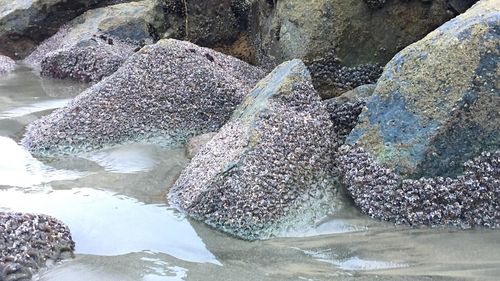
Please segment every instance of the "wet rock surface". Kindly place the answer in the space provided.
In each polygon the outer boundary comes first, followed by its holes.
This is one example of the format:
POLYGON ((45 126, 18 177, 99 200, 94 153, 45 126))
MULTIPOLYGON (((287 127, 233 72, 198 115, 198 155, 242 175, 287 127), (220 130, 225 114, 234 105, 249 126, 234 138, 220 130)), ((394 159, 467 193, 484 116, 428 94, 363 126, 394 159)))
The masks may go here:
POLYGON ((264 75, 262 71, 239 60, 187 42, 169 39, 145 47, 135 54, 115 73, 78 96, 68 105, 30 124, 22 141, 23 145, 34 153, 68 153, 99 148, 124 142, 151 141, 168 145, 181 144, 193 136, 218 130, 229 118, 234 109, 253 86, 264 75))
POLYGON ((14 70, 16 65, 15 61, 8 57, 0 55, 0 75, 6 74, 13 71, 14 70))
POLYGON ((43 215, 15 213, 8 213, 0 212, 0 280, 11 281, 26 281, 31 280, 32 275, 40 268, 45 266, 50 262, 55 262, 72 255, 74 248, 74 243, 72 240, 69 229, 59 221, 51 217, 43 215))
POLYGON ((304 64, 299 59, 281 64, 257 85, 233 114, 232 118, 201 150, 183 172, 169 193, 169 198, 172 203, 193 217, 229 233, 245 239, 253 239, 266 238, 277 234, 288 227, 307 224, 330 211, 332 206, 327 207, 320 205, 333 197, 336 191, 331 169, 333 151, 338 146, 337 137, 332 129, 333 125, 325 108, 311 83, 310 76, 304 64))
POLYGON ((372 158, 369 153, 359 147, 351 147, 347 145, 340 148, 337 158, 338 166, 341 171, 343 181, 357 206, 365 213, 374 218, 390 221, 400 224, 437 226, 442 225, 455 226, 463 228, 479 227, 500 228, 500 151, 486 152, 473 160, 465 162, 463 175, 453 178, 446 177, 422 178, 416 180, 404 179, 372 158))
POLYGON ((30 64, 41 68, 41 74, 50 77, 64 79, 68 78, 85 82, 97 82, 115 72, 127 58, 146 44, 153 43, 163 28, 164 19, 162 5, 158 0, 145 0, 141 1, 114 5, 87 11, 61 28, 58 33, 43 42, 25 61, 30 64))
POLYGON ((500 10, 496 2, 485 0, 480 2, 463 14, 445 24, 422 40, 408 47, 395 56, 387 66, 378 82, 374 93, 360 117, 360 122, 349 136, 347 142, 352 145, 356 144, 366 150, 379 162, 402 176, 416 179, 422 176, 456 176, 462 173, 461 163, 480 155, 484 151, 494 151, 500 147, 500 93, 498 81, 500 46, 499 24, 500 10))

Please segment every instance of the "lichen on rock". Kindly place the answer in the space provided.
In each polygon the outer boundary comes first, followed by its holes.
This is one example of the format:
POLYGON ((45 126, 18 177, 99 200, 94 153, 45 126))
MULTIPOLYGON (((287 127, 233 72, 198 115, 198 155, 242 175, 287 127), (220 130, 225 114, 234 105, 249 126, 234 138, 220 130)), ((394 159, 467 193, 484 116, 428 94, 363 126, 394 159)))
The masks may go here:
POLYGON ((202 149, 183 172, 169 193, 169 198, 172 203, 193 217, 229 233, 245 239, 261 239, 277 235, 288 228, 308 224, 330 212, 334 206, 329 205, 336 192, 335 177, 332 170, 333 152, 339 144, 327 111, 313 87, 306 66, 299 60, 292 60, 279 66, 258 84, 235 111, 229 121, 202 149))
POLYGON ((498 81, 500 48, 500 36, 498 32, 500 20, 500 9, 490 0, 481 1, 468 11, 440 27, 422 40, 408 47, 396 55, 386 67, 372 97, 366 104, 366 109, 360 117, 360 122, 349 136, 348 144, 362 146, 379 161, 396 172, 406 177, 418 178, 422 176, 455 176, 461 173, 461 163, 480 155, 482 151, 491 151, 500 148, 500 93, 498 81))

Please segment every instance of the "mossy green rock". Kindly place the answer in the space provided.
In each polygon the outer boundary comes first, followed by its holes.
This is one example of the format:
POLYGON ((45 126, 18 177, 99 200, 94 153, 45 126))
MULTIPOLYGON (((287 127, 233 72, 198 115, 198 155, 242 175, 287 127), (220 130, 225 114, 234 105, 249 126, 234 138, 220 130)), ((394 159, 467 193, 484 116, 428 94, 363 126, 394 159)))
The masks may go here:
POLYGON ((463 162, 486 151, 500 148, 500 102, 499 79, 500 69, 498 64, 500 52, 500 7, 497 0, 484 0, 479 2, 465 13, 443 25, 420 41, 408 47, 399 53, 388 63, 372 97, 360 117, 360 122, 349 136, 347 142, 351 144, 358 144, 371 153, 379 161, 402 175, 411 177, 426 176, 447 176, 459 174, 463 162))

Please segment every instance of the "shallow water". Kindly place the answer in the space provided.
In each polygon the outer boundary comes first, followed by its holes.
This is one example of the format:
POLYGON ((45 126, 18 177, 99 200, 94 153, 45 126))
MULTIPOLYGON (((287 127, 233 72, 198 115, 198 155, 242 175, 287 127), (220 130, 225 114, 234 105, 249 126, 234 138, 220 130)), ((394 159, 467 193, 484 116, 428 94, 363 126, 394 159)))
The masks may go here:
POLYGON ((187 218, 165 204, 165 194, 187 162, 183 149, 167 149, 154 145, 126 145, 71 157, 36 159, 18 145, 25 126, 53 109, 64 105, 86 86, 38 78, 36 73, 21 65, 14 74, 0 78, 0 210, 34 212, 50 214, 65 222, 71 229, 76 245, 75 259, 61 262, 41 271, 34 279, 46 281, 75 280, 115 281, 124 280, 162 281, 167 280, 406 280, 497 280, 500 275, 500 232, 491 230, 413 229, 371 220, 360 214, 347 199, 335 214, 306 229, 290 230, 281 237, 265 241, 247 242, 233 238, 187 218))

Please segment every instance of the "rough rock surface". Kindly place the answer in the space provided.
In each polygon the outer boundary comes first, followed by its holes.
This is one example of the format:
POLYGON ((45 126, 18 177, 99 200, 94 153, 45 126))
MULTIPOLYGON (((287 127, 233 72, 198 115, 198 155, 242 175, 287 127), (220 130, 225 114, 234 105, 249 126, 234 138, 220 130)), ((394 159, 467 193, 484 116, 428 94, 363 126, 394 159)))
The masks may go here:
POLYGON ((22 1, 0 0, 0 54, 6 55, 10 57, 18 59, 23 58, 29 54, 38 44, 47 38, 56 33, 60 26, 87 10, 97 6, 106 4, 110 1, 102 0, 74 0, 70 1, 62 0, 42 0, 22 1))
MULTIPOLYGON (((271 61, 279 62, 293 58, 301 58, 310 68, 314 84, 322 96, 326 98, 334 96, 360 85, 375 82, 381 71, 377 64, 384 65, 400 50, 421 38, 460 12, 452 9, 447 0, 419 1, 368 1, 372 2, 386 2, 378 9, 372 9, 363 0, 324 0, 306 1, 298 0, 278 1, 254 0, 249 27, 256 36, 253 40, 257 49, 257 60, 262 62, 271 61)), ((469 0, 461 6, 467 7, 472 5, 469 0)))
POLYGON ((391 221, 399 224, 422 225, 447 225, 468 228, 476 226, 495 228, 500 228, 500 151, 490 153, 485 152, 474 160, 468 161, 464 164, 464 174, 454 178, 445 177, 421 178, 417 180, 405 179, 385 167, 373 159, 363 148, 346 146, 341 147, 337 158, 338 166, 343 176, 342 180, 353 198, 356 205, 365 213, 375 218, 391 221))
POLYGON ((62 79, 67 78, 87 82, 96 82, 116 71, 127 58, 144 45, 153 43, 163 28, 164 18, 161 2, 156 0, 145 0, 137 2, 126 3, 90 10, 78 17, 61 28, 58 33, 43 42, 25 61, 37 67, 41 67, 41 75, 62 79))
POLYGON ((461 163, 480 155, 482 151, 492 151, 500 148, 500 96, 499 79, 500 67, 499 63, 500 51, 500 7, 497 0, 484 0, 479 2, 465 13, 445 24, 420 41, 408 47, 396 55, 386 67, 372 97, 367 103, 366 108, 360 117, 360 122, 351 133, 347 141, 351 145, 355 144, 363 148, 382 164, 405 177, 418 178, 422 176, 455 176, 462 173, 461 163))
POLYGON ((334 151, 338 145, 328 113, 313 87, 306 66, 299 60, 292 60, 279 66, 256 86, 234 113, 231 119, 202 149, 192 160, 190 164, 182 173, 169 193, 169 198, 172 203, 193 217, 222 230, 245 239, 260 239, 275 235, 285 228, 295 225, 308 223, 332 210, 322 206, 321 202, 332 198, 336 191, 331 170, 334 151))
POLYGON ((343 144, 348 135, 357 124, 359 115, 360 115, 367 101, 370 97, 375 89, 375 85, 371 84, 367 84, 358 87, 341 95, 341 96, 329 99, 324 101, 327 110, 334 125, 333 129, 337 134, 340 142, 343 144))
POLYGON ((74 243, 72 240, 69 229, 63 224, 57 220, 51 217, 43 215, 12 213, 2 213, 0 215, 0 280, 11 281, 26 281, 31 280, 32 274, 49 262, 58 261, 72 254, 74 249, 74 243))
POLYGON ((181 39, 189 41, 201 46, 213 48, 226 54, 231 55, 251 63, 255 62, 255 54, 250 42, 247 30, 249 19, 249 15, 253 0, 192 0, 188 1, 178 0, 166 0, 166 23, 167 29, 164 37, 181 39))
POLYGON ((212 132, 193 137, 187 142, 186 149, 186 154, 189 159, 191 159, 200 151, 202 147, 216 135, 216 133, 212 132))
POLYGON ((0 75, 8 73, 13 71, 14 70, 16 65, 15 61, 8 57, 0 55, 0 75))
POLYGON ((85 150, 90 150, 123 142, 152 141, 168 144, 179 144, 196 135, 217 130, 228 120, 234 109, 260 78, 264 75, 262 71, 239 60, 187 42, 169 39, 146 46, 132 56, 117 72, 93 86, 78 96, 68 105, 29 125, 22 144, 34 153, 68 153, 85 150))

